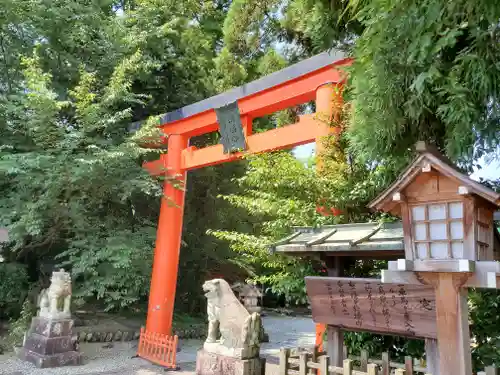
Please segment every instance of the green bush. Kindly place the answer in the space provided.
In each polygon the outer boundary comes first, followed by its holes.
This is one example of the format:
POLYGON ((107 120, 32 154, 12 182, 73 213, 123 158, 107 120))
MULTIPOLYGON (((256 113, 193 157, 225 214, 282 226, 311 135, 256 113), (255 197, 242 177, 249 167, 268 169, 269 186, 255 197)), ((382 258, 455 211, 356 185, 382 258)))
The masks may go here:
POLYGON ((28 294, 29 283, 28 280, 28 273, 23 265, 16 263, 0 263, 0 319, 17 319, 21 311, 23 302, 28 294))
POLYGON ((11 350, 13 348, 22 346, 24 336, 28 329, 31 323, 32 319, 35 315, 37 311, 36 305, 27 297, 22 304, 20 315, 15 321, 13 321, 10 327, 8 335, 4 343, 7 350, 11 350))

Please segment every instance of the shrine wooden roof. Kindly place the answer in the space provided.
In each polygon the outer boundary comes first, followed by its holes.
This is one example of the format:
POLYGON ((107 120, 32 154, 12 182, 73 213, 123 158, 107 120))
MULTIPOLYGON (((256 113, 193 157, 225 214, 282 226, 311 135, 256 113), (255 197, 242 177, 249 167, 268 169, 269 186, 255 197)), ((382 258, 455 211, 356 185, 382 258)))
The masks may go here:
POLYGON ((369 256, 372 257, 381 255, 396 256, 404 254, 403 230, 401 222, 379 224, 377 223, 361 223, 323 226, 319 228, 305 227, 295 227, 294 233, 290 236, 272 245, 273 250, 277 252, 292 255, 303 255, 313 253, 333 253, 338 256, 347 255, 369 256))
POLYGON ((416 149, 418 155, 414 160, 401 174, 392 185, 371 202, 369 203, 368 207, 374 209, 389 212, 398 203, 393 201, 393 194, 402 190, 410 184, 422 171, 422 167, 427 164, 440 173, 456 181, 467 188, 471 194, 477 195, 496 206, 500 206, 500 194, 473 180, 437 150, 434 146, 425 144, 425 142, 417 142, 416 149))

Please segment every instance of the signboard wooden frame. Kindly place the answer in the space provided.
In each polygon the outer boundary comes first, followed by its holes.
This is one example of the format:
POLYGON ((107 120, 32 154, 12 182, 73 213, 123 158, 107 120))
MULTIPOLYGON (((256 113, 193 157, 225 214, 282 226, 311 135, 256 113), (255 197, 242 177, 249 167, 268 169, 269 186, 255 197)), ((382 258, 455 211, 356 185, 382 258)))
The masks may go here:
POLYGON ((437 334, 435 292, 433 287, 429 285, 387 284, 378 279, 367 279, 332 277, 306 277, 306 287, 312 310, 313 320, 317 323, 323 323, 352 331, 361 331, 410 337, 415 338, 428 338, 435 339, 437 334))

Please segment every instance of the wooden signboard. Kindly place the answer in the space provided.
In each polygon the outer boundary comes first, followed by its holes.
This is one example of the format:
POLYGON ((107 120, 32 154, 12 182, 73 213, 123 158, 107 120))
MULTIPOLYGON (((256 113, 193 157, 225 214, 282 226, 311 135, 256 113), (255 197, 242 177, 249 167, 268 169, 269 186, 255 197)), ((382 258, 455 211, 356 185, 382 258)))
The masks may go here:
POLYGON ((330 277, 306 277, 306 287, 312 309, 313 322, 326 324, 354 331, 365 331, 384 334, 389 334, 421 338, 437 338, 435 299, 433 286, 392 284, 383 284, 377 279, 365 279, 330 277))
POLYGON ((218 120, 221 137, 221 141, 223 145, 223 152, 226 154, 243 150, 246 148, 246 143, 244 135, 238 105, 236 101, 220 108, 215 108, 216 115, 218 120))

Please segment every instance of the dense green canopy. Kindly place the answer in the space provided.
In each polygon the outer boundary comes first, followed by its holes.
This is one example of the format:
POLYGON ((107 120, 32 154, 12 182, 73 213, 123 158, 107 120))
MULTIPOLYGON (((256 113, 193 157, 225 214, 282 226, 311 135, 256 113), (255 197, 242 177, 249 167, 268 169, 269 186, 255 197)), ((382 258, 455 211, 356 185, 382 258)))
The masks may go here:
MULTIPOLYGON (((127 2, 125 10, 121 3, 77 1, 33 1, 8 3, 2 10, 0 85, 0 171, 1 177, 0 222, 9 228, 11 240, 6 250, 6 260, 27 263, 34 282, 44 263, 60 262, 71 269, 77 284, 77 297, 98 297, 110 309, 131 305, 147 297, 161 188, 141 167, 142 160, 158 157, 158 153, 136 146, 141 134, 130 136, 128 128, 131 123, 193 102, 215 93, 218 85, 227 85, 232 78, 221 74, 217 77, 210 73, 220 71, 224 56, 217 56, 225 3, 182 2, 150 1, 127 2)), ((204 180, 205 190, 210 186, 223 189, 219 172, 211 171, 211 180, 204 180)), ((194 256, 198 268, 187 268, 199 272, 206 264, 206 252, 194 256)), ((191 216, 197 216, 194 210, 187 212, 188 231, 191 216)), ((200 245, 193 241, 190 246, 194 249, 200 245)), ((142 133, 152 133, 149 125, 142 133)), ((190 195, 190 201, 199 197, 190 195)))
POLYGON ((497 151, 500 115, 499 106, 500 72, 499 66, 500 44, 500 4, 491 0, 466 1, 427 0, 422 2, 393 0, 311 1, 307 0, 233 1, 224 25, 225 43, 231 51, 244 57, 249 56, 268 45, 270 39, 293 43, 294 53, 307 54, 333 47, 347 49, 356 60, 350 72, 349 98, 353 106, 349 129, 352 150, 367 160, 382 161, 408 153, 410 147, 419 139, 432 140, 451 157, 469 167, 484 154, 497 151))
MULTIPOLYGON (((9 228, 11 240, 2 250, 7 264, 0 264, 0 317, 19 315, 19 308, 13 302, 10 284, 38 289, 46 283, 47 271, 57 262, 71 269, 75 281, 75 302, 98 304, 109 310, 144 307, 147 296, 162 184, 147 174, 140 165, 166 150, 138 147, 143 136, 157 135, 156 116, 232 88, 330 48, 340 48, 355 58, 345 91, 346 107, 336 126, 342 127, 341 136, 327 139, 323 174, 317 175, 313 163, 298 162, 289 151, 258 156, 240 162, 191 172, 186 183, 187 195, 178 289, 178 311, 199 312, 203 299, 199 289, 203 279, 217 275, 230 279, 253 278, 265 284, 274 296, 284 296, 288 303, 305 301, 303 275, 320 272, 322 264, 270 255, 266 245, 288 234, 291 226, 387 219, 369 213, 364 205, 390 183, 412 155, 412 145, 418 140, 431 141, 469 171, 483 155, 496 156, 500 137, 500 2, 489 0, 425 0, 417 2, 408 0, 200 0, 73 0, 4 1, 0 10, 0 225, 9 228), (316 211, 317 204, 342 209, 342 215, 325 217, 316 211), (141 120, 148 122, 139 133, 129 134, 129 124, 141 120)), ((498 360, 498 350, 487 344, 500 336, 491 305, 500 302, 495 292, 470 294, 472 329, 476 341, 475 358, 487 364, 498 360)), ((313 103, 254 120, 255 132, 293 122, 297 114, 314 108, 313 103)), ((352 346, 405 346, 406 353, 422 349, 396 340, 350 337, 352 346)), ((376 274, 379 262, 357 263, 347 272, 356 275, 376 274)), ((216 133, 192 139, 200 147, 219 141, 216 133)))

